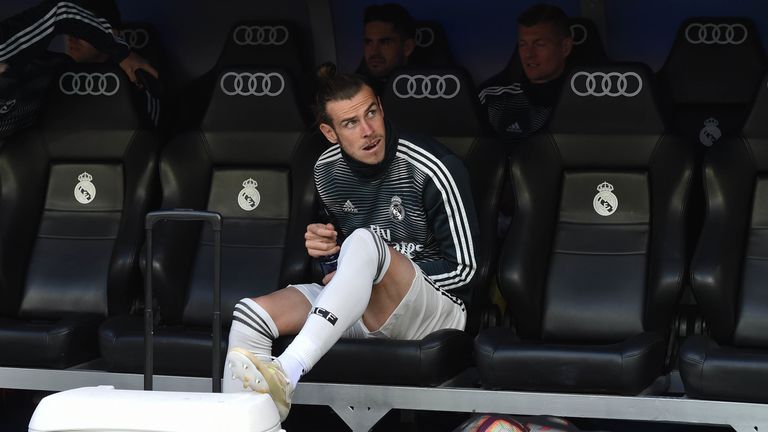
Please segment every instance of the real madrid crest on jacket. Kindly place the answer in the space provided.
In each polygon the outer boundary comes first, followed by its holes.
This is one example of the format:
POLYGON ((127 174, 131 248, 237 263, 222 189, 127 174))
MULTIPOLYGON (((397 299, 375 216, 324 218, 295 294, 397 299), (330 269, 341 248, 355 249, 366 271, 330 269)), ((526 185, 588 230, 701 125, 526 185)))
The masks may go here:
POLYGON ((478 228, 467 173, 461 161, 449 150, 431 138, 400 134, 387 122, 385 160, 374 166, 361 163, 345 154, 339 145, 334 145, 323 153, 315 165, 315 184, 322 203, 335 219, 341 235, 345 236, 358 228, 369 228, 399 252, 409 257, 442 289, 462 288, 471 280, 477 266, 474 245, 478 228))

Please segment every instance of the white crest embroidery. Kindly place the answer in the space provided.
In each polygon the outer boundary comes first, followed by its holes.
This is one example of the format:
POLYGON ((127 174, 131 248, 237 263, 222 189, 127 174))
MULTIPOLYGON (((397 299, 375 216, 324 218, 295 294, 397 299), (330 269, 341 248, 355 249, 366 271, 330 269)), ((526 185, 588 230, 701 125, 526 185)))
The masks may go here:
POLYGON ((74 195, 77 201, 82 204, 88 204, 95 199, 96 191, 95 185, 91 181, 94 177, 86 172, 82 172, 78 177, 79 183, 75 186, 74 191, 74 195))
POLYGON ((393 196, 390 206, 390 214, 395 221, 402 221, 405 217, 405 209, 402 204, 402 200, 397 196, 393 196))
POLYGON ((602 216, 610 216, 618 209, 618 199, 616 195, 612 193, 614 188, 611 184, 604 182, 597 186, 598 193, 593 200, 593 206, 595 211, 602 216))
POLYGON ((251 211, 258 207, 261 198, 259 192, 256 188, 258 185, 256 181, 251 178, 249 178, 242 183, 244 188, 238 193, 238 203, 241 208, 246 211, 251 211))
POLYGON ((716 142, 717 142, 722 135, 722 131, 718 128, 719 122, 714 118, 711 117, 704 121, 704 126, 701 130, 699 136, 700 142, 707 147, 712 146, 716 142))

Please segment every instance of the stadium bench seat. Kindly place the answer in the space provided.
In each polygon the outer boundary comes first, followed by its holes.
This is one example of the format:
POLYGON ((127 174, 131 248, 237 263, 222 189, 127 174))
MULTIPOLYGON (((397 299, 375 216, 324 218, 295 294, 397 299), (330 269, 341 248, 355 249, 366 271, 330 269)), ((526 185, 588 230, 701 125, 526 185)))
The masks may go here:
POLYGON ((128 312, 141 290, 141 280, 138 263, 144 214, 157 202, 156 161, 159 142, 140 112, 133 86, 119 68, 113 65, 75 65, 65 71, 54 81, 37 129, 19 134, 8 142, 0 157, 2 193, 0 204, 0 228, 3 240, 0 250, 0 266, 3 316, 0 320, 0 365, 7 366, 64 368, 98 357, 97 327, 105 317, 128 312))
MULTIPOLYGON (((290 76, 281 70, 255 67, 224 68, 217 78, 217 85, 200 130, 183 133, 168 144, 161 157, 160 176, 163 190, 162 209, 185 208, 218 212, 222 215, 222 322, 229 328, 235 303, 240 299, 269 293, 290 283, 306 281, 309 260, 303 241, 306 225, 313 221, 314 189, 312 185, 312 168, 324 145, 318 134, 306 133, 308 121, 299 108, 290 76)), ((197 223, 179 223, 161 222, 153 236, 153 289, 156 294, 159 320, 154 337, 155 373, 206 376, 211 372, 211 322, 213 290, 212 230, 197 223)), ((126 315, 109 320, 100 329, 101 351, 110 371, 143 371, 143 317, 126 315)), ((227 332, 220 348, 224 359, 227 332)))
POLYGON ((509 169, 514 189, 516 210, 501 253, 499 269, 500 289, 512 313, 512 328, 499 327, 481 331, 475 342, 475 358, 484 388, 538 391, 638 394, 664 373, 669 327, 685 273, 685 211, 693 166, 690 146, 666 132, 649 83, 650 73, 643 65, 617 65, 577 68, 567 77, 560 102, 552 116, 549 130, 533 136, 515 148, 509 169))
POLYGON ((765 289, 767 249, 765 243, 768 206, 768 123, 768 77, 762 83, 756 103, 741 135, 728 138, 708 151, 703 165, 706 211, 702 233, 691 266, 692 290, 705 318, 706 332, 688 338, 681 347, 679 367, 687 395, 696 398, 766 403, 768 399, 765 389, 768 378, 768 300, 765 289))

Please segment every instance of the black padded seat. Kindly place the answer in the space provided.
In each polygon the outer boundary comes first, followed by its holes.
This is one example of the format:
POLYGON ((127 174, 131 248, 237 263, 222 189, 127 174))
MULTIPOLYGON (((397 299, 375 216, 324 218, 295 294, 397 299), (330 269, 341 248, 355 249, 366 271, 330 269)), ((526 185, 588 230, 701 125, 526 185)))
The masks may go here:
MULTIPOLYGON (((304 379, 309 381, 420 386, 434 386, 442 384, 470 366, 472 349, 471 334, 478 326, 478 313, 488 302, 488 285, 498 209, 499 189, 503 172, 503 158, 492 152, 499 151, 496 140, 484 134, 477 114, 475 93, 468 75, 462 70, 455 68, 424 68, 413 67, 392 76, 383 95, 382 104, 387 118, 399 129, 433 136, 453 150, 468 164, 481 230, 479 239, 475 239, 478 269, 469 286, 454 294, 463 299, 468 307, 468 331, 448 329, 435 332, 420 340, 344 339, 337 342, 304 379), (405 80, 417 80, 418 84, 411 87, 422 91, 423 78, 432 82, 431 97, 424 97, 420 94, 406 94, 408 86, 405 80), (435 87, 437 80, 444 80, 449 83, 440 97, 435 87)), ((291 339, 281 338, 279 348, 284 348, 291 339)))
POLYGON ((162 77, 165 68, 165 64, 167 60, 167 55, 157 31, 151 24, 142 22, 128 22, 120 26, 120 34, 132 50, 146 59, 154 66, 160 69, 162 77))
POLYGON ((98 357, 97 327, 105 317, 128 312, 141 292, 141 278, 138 263, 144 215, 156 202, 156 160, 159 141, 140 114, 134 87, 119 68, 112 65, 73 65, 58 76, 54 81, 37 129, 20 134, 8 141, 0 157, 0 183, 3 187, 0 202, 0 230, 3 240, 0 250, 0 280, 3 316, 0 320, 0 365, 9 366, 64 368, 98 357))
POLYGON ((500 289, 512 314, 513 328, 492 328, 480 333, 475 342, 475 358, 484 388, 538 391, 638 394, 664 373, 669 327, 685 272, 685 211, 693 166, 690 146, 666 133, 652 93, 649 70, 642 65, 618 64, 609 66, 577 68, 568 76, 548 130, 533 136, 515 148, 509 168, 513 186, 516 211, 504 243, 499 266, 500 289))
POLYGON ((592 65, 603 64, 609 62, 600 33, 595 23, 590 19, 583 17, 569 17, 570 30, 573 41, 573 45, 571 53, 569 56, 569 63, 572 65, 592 65))
MULTIPOLYGON (((312 177, 314 163, 326 146, 318 133, 307 133, 308 120, 300 110, 290 76, 283 70, 253 67, 234 67, 222 69, 201 129, 180 134, 164 150, 159 164, 163 191, 162 208, 187 208, 214 211, 222 214, 222 322, 229 328, 235 303, 242 298, 267 294, 292 283, 308 280, 309 258, 304 247, 304 235, 307 224, 313 221, 314 191, 312 177)), ((212 234, 210 227, 195 223, 162 223, 154 231, 153 288, 156 295, 159 320, 154 337, 155 373, 211 376, 211 331, 213 262, 212 255, 212 234)), ((101 351, 110 371, 143 371, 143 316, 126 316, 107 321, 100 329, 101 351)), ((221 348, 223 360, 227 340, 225 332, 221 348)))
POLYGON ((240 66, 274 68, 278 68, 289 75, 293 82, 294 91, 305 106, 314 90, 314 77, 311 72, 311 52, 300 27, 293 22, 282 20, 245 20, 233 24, 223 42, 221 53, 212 69, 193 81, 182 97, 178 122, 178 129, 197 129, 207 112, 208 107, 215 92, 219 77, 224 69, 240 66))
POLYGON ((294 80, 304 75, 308 70, 310 63, 305 54, 306 44, 300 28, 294 23, 287 21, 246 20, 235 23, 230 29, 216 65, 218 69, 233 66, 246 66, 279 67, 286 70, 292 74, 294 80))
POLYGON ((692 290, 707 324, 705 334, 688 337, 680 349, 680 373, 688 396, 697 398, 767 403, 768 398, 765 388, 768 381, 768 297, 765 290, 768 250, 765 243, 768 220, 768 89, 768 76, 762 82, 755 105, 740 137, 729 138, 708 151, 703 164, 706 210, 703 229, 691 265, 692 290))
POLYGON ((414 50, 409 58, 409 64, 417 66, 429 66, 433 67, 452 66, 454 62, 449 43, 442 25, 436 21, 419 21, 415 23, 415 46, 414 50))
POLYGON ((743 125, 754 99, 761 79, 766 69, 766 60, 757 30, 749 18, 721 17, 699 17, 685 20, 678 30, 675 40, 665 63, 658 73, 661 99, 672 128, 683 137, 707 147, 711 146, 729 134, 738 133, 743 125))

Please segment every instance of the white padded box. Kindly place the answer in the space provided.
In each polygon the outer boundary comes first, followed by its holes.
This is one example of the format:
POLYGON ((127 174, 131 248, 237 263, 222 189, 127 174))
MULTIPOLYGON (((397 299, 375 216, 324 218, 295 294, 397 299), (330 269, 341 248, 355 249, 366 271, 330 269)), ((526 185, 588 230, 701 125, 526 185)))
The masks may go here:
POLYGON ((227 394, 125 390, 118 390, 111 386, 98 386, 69 390, 47 396, 39 404, 30 421, 29 432, 201 432, 282 432, 277 409, 269 396, 252 392, 227 394))

